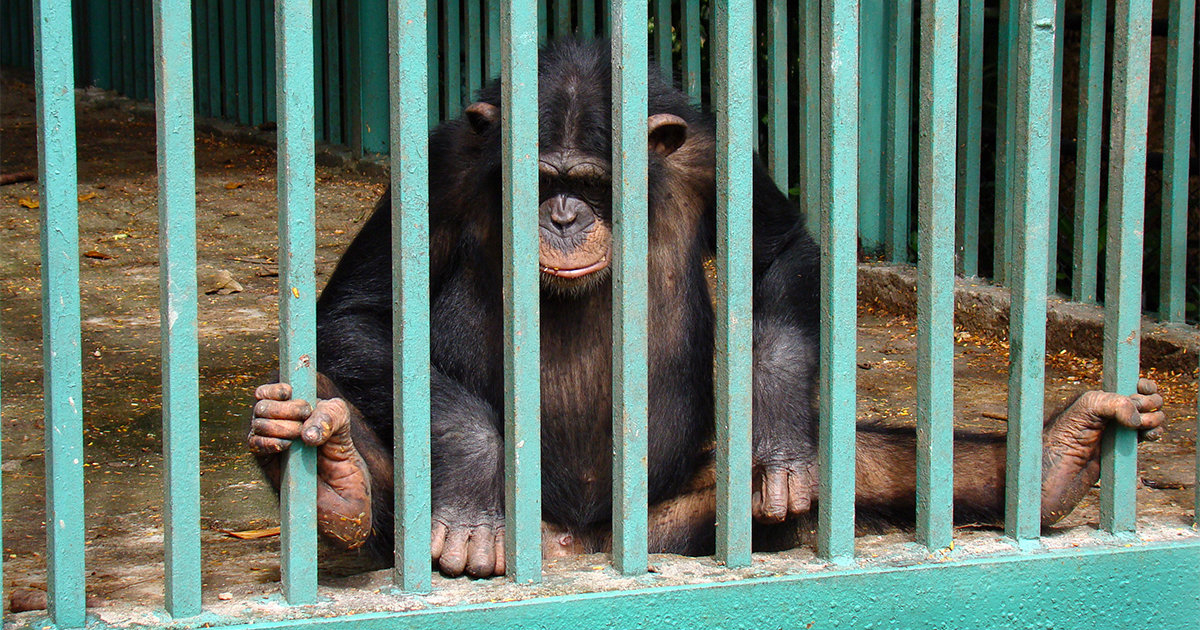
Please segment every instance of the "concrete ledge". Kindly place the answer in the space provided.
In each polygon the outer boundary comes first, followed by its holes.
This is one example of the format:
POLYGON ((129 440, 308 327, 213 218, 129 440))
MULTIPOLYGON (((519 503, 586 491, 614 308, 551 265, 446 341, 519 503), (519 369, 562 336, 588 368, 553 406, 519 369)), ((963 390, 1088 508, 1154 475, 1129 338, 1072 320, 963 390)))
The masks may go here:
MULTIPOLYGON (((1070 302, 1058 296, 1048 299, 1047 318, 1047 351, 1051 353, 1065 349, 1079 356, 1100 358, 1102 353, 1103 331, 1103 310, 1099 306, 1070 302)), ((955 289, 955 325, 957 329, 990 334, 1006 339, 1009 327, 1010 291, 1006 288, 998 287, 978 278, 957 278, 955 289)), ((1200 334, 1194 326, 1181 324, 1165 324, 1143 317, 1141 351, 1141 367, 1190 373, 1195 372, 1200 358, 1200 334)), ((904 265, 865 263, 859 265, 859 300, 876 303, 886 311, 916 318, 916 268, 904 265)))

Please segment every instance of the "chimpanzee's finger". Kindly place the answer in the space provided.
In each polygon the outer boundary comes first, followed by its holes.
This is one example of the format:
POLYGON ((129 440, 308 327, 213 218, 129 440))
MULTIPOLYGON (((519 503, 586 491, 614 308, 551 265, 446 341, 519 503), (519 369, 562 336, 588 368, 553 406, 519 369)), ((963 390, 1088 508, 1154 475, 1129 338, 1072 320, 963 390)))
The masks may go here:
POLYGON ((287 440, 293 440, 300 437, 300 429, 302 425, 298 422, 290 420, 279 420, 262 417, 254 417, 251 422, 251 435, 255 435, 263 437, 287 440))
POLYGON ((1137 390, 1139 394, 1147 395, 1156 394, 1158 390, 1156 382, 1150 379, 1140 378, 1137 385, 1137 390))
POLYGON ((338 443, 334 446, 349 446, 349 418, 348 409, 342 399, 320 400, 311 415, 305 422, 301 434, 305 443, 311 446, 320 446, 332 440, 338 443))
POLYGON ((495 538, 495 562, 494 575, 504 575, 506 572, 506 566, 504 533, 505 531, 502 526, 496 531, 495 538))
POLYGON ((1152 442, 1158 441, 1165 434, 1165 427, 1160 426, 1144 431, 1139 431, 1138 438, 1139 441, 1152 442))
POLYGON ((431 557, 435 561, 440 560, 444 546, 445 539, 447 532, 447 526, 439 521, 434 521, 432 525, 431 536, 431 557))
POLYGON ((291 442, 290 440, 267 437, 262 436, 251 433, 248 437, 248 443, 251 453, 258 455, 274 455, 286 451, 290 446, 291 442))
POLYGON ((466 565, 467 557, 467 545, 471 529, 460 527, 449 530, 439 561, 439 566, 442 573, 447 576, 454 577, 461 575, 466 565))
POLYGON ((286 383, 274 383, 259 386, 254 393, 257 400, 273 400, 282 401, 289 400, 292 393, 292 389, 290 385, 286 383))
POLYGON ((761 518, 763 506, 762 493, 760 489, 755 489, 752 493, 752 505, 751 503, 752 515, 756 518, 761 518))
POLYGON ((782 522, 787 515, 788 486, 787 488, 788 471, 783 468, 768 468, 764 471, 763 480, 763 496, 762 517, 765 522, 782 522))
POLYGON ((1157 410, 1161 408, 1163 404, 1163 400, 1161 395, 1156 393, 1147 395, 1139 394, 1135 394, 1128 397, 1132 401, 1139 412, 1143 414, 1157 410))
POLYGON ((301 422, 309 417, 311 410, 306 401, 298 400, 279 401, 270 399, 263 399, 254 404, 253 413, 255 417, 277 420, 287 420, 301 422))
POLYGON ((467 548, 467 555, 466 574, 477 578, 490 577, 493 573, 495 565, 495 535, 492 529, 486 526, 475 527, 471 532, 467 548))
POLYGON ((800 473, 793 473, 788 476, 788 496, 789 513, 794 515, 808 512, 811 506, 810 501, 811 492, 806 479, 804 475, 800 473))

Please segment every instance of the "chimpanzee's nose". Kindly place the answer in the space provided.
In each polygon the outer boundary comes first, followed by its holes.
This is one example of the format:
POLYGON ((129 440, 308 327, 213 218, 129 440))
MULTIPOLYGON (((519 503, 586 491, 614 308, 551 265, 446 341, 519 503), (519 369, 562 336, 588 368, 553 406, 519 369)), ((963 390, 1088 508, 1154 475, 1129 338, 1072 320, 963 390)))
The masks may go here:
POLYGON ((569 232, 574 225, 578 217, 577 210, 574 203, 569 203, 565 196, 560 195, 550 199, 550 218, 554 225, 561 233, 565 234, 569 232))

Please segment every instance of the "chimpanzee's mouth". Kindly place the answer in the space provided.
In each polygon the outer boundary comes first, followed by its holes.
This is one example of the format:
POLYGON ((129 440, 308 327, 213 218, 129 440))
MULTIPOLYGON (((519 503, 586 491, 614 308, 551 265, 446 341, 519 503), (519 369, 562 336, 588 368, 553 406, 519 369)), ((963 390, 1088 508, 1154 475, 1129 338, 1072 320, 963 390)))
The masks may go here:
POLYGON ((603 269, 609 265, 609 255, 605 254, 598 260, 591 264, 575 268, 569 268, 553 267, 545 265, 540 266, 543 273, 561 278, 573 279, 579 278, 603 269))

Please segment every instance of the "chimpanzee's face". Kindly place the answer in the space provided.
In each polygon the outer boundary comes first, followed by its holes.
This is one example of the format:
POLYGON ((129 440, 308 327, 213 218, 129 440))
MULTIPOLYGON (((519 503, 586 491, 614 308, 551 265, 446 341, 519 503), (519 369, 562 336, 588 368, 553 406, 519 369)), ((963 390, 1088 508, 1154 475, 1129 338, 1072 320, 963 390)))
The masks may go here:
POLYGON ((540 195, 539 216, 539 262, 543 280, 543 288, 579 291, 594 286, 607 277, 611 254, 611 177, 607 160, 568 150, 542 152, 539 161, 540 195))

